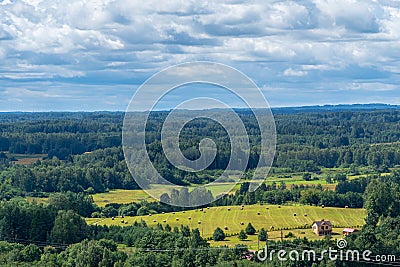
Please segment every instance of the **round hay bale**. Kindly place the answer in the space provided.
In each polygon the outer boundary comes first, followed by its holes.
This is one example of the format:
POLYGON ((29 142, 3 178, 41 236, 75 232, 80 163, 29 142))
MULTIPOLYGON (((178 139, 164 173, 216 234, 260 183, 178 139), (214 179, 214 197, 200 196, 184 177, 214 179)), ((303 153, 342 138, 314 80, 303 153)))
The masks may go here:
POLYGON ((224 230, 228 230, 228 227, 226 226, 225 225, 224 230))
POLYGON ((270 230, 274 229, 274 226, 270 226, 270 230))
POLYGON ((112 220, 115 220, 115 217, 112 217, 112 220))
POLYGON ((176 218, 176 221, 179 221, 179 218, 176 218))
POLYGON ((304 216, 307 217, 307 213, 305 213, 304 216))
POLYGON ((269 207, 266 207, 266 210, 269 210, 269 207))
POLYGON ((201 221, 198 221, 198 224, 201 224, 201 221))
POLYGON ((324 208, 326 206, 323 205, 320 207, 324 208))
POLYGON ((346 209, 349 208, 347 205, 345 207, 346 209))
POLYGON ((240 225, 244 225, 244 222, 240 222, 240 225))
POLYGON ((154 224, 156 221, 157 220, 153 220, 154 224))
POLYGON ((294 212, 293 216, 297 216, 296 212, 295 214, 294 212))
POLYGON ((281 205, 278 205, 278 208, 281 208, 281 205))
POLYGON ((124 220, 121 220, 121 223, 124 223, 124 220))
POLYGON ((164 223, 166 223, 166 220, 163 220, 164 223))
POLYGON ((188 217, 189 220, 191 220, 191 217, 188 217))
POLYGON ((229 208, 226 210, 230 211, 232 209, 229 208))
POLYGON ((261 213, 259 212, 256 214, 261 215, 261 213))

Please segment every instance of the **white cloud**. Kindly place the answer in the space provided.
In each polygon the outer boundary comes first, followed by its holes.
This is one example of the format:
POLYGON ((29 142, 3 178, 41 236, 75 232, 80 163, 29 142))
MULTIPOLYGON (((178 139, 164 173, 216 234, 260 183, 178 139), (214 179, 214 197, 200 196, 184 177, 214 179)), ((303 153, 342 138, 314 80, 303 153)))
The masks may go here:
POLYGON ((286 76, 295 76, 299 77, 307 75, 307 72, 302 70, 295 70, 291 68, 287 69, 286 69, 283 74, 286 76))
POLYGON ((139 84, 156 72, 172 64, 196 60, 210 60, 232 65, 247 74, 259 84, 280 83, 289 76, 302 77, 310 91, 314 87, 321 91, 321 85, 335 84, 342 78, 341 87, 351 89, 348 85, 359 79, 378 79, 377 84, 368 83, 370 93, 375 86, 400 82, 397 74, 400 70, 400 9, 397 1, 381 0, 352 1, 336 0, 271 1, 254 0, 250 1, 228 0, 212 2, 202 2, 190 0, 157 1, 98 0, 78 1, 25 0, 21 1, 2 1, 0 11, 0 82, 13 81, 15 88, 27 80, 44 81, 51 85, 60 81, 70 83, 72 87, 78 84, 139 84))

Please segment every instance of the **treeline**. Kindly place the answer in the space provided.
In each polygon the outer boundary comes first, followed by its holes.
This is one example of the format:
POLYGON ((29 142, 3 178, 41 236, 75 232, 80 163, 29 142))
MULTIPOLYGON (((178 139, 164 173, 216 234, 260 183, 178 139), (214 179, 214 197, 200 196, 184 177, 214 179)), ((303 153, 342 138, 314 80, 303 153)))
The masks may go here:
POLYGON ((81 192, 85 191, 89 193, 104 192, 110 189, 137 189, 139 188, 129 172, 125 162, 121 148, 106 148, 108 149, 94 151, 93 153, 71 157, 66 161, 61 161, 57 159, 47 160, 41 162, 39 161, 29 166, 14 165, 0 173, 0 182, 3 187, 10 186, 18 189, 30 195, 40 195, 41 192, 65 192, 69 191, 76 192, 81 192))
MULTIPOLYGON (((398 142, 400 137, 400 110, 388 110, 370 111, 339 111, 335 112, 282 114, 275 115, 278 142, 276 159, 274 163, 275 167, 287 167, 294 171, 313 171, 321 167, 335 167, 352 164, 373 166, 377 167, 384 165, 391 167, 400 163, 398 142)), ((12 153, 41 153, 64 160, 70 155, 75 155, 98 149, 121 146, 122 113, 35 113, 31 114, 0 114, 0 151, 6 151, 12 153)), ((224 128, 214 121, 205 119, 197 119, 188 123, 182 130, 180 137, 180 147, 184 155, 191 160, 199 157, 198 142, 205 137, 212 138, 217 145, 218 151, 216 159, 208 169, 224 169, 230 157, 230 149, 229 138, 224 128)), ((160 140, 162 124, 169 112, 155 112, 150 115, 146 130, 146 140, 150 157, 158 168, 171 168, 162 151, 160 140)), ((237 112, 245 125, 251 145, 248 168, 252 169, 257 165, 259 154, 259 130, 254 117, 249 111, 242 110, 237 112)))
POLYGON ((0 115, 0 151, 6 151, 10 153, 25 154, 48 154, 51 159, 54 156, 62 160, 66 159, 70 155, 81 154, 85 152, 103 148, 121 146, 121 131, 122 127, 123 113, 32 113, 14 114, 4 113, 0 115))

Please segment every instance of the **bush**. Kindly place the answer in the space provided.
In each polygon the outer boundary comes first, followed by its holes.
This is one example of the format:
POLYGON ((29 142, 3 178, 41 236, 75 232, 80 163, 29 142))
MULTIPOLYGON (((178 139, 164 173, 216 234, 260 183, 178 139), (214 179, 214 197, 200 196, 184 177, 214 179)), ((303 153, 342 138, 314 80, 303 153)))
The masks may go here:
POLYGON ((261 241, 266 241, 267 239, 267 234, 264 228, 261 228, 259 233, 258 235, 258 239, 261 241))
POLYGON ((242 241, 247 239, 248 236, 247 235, 245 232, 246 231, 241 230, 241 232, 240 232, 238 237, 240 241, 241 239, 242 241))
POLYGON ((246 234, 250 235, 254 235, 256 231, 256 229, 251 225, 253 224, 249 223, 246 228, 245 230, 246 234))
POLYGON ((214 232, 213 236, 213 240, 216 241, 223 241, 225 238, 225 234, 221 228, 217 227, 214 232))

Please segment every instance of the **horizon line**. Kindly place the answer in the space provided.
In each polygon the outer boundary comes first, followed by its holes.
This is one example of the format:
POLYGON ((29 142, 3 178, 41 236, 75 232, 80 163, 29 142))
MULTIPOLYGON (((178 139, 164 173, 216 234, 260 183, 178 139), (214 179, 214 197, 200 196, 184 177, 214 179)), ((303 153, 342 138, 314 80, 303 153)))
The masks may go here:
MULTIPOLYGON (((275 109, 296 108, 317 108, 330 107, 353 106, 380 106, 395 107, 399 107, 400 104, 380 103, 347 103, 345 104, 320 104, 310 105, 288 106, 274 106, 269 109, 275 109)), ((28 111, 15 110, 11 111, 0 111, 0 113, 94 113, 98 112, 99 113, 103 112, 114 113, 124 113, 129 112, 126 110, 68 110, 48 110, 28 111)), ((218 110, 216 109, 222 110, 228 108, 219 108, 215 108, 201 109, 176 109, 177 110, 188 110, 192 111, 213 110, 218 110)), ((263 108, 239 107, 238 107, 231 107, 231 109, 242 110, 250 110, 265 109, 263 108)), ((174 109, 170 108, 171 109, 165 109, 153 110, 151 111, 162 112, 169 111, 174 109)), ((149 112, 147 111, 129 111, 131 112, 149 112)))

